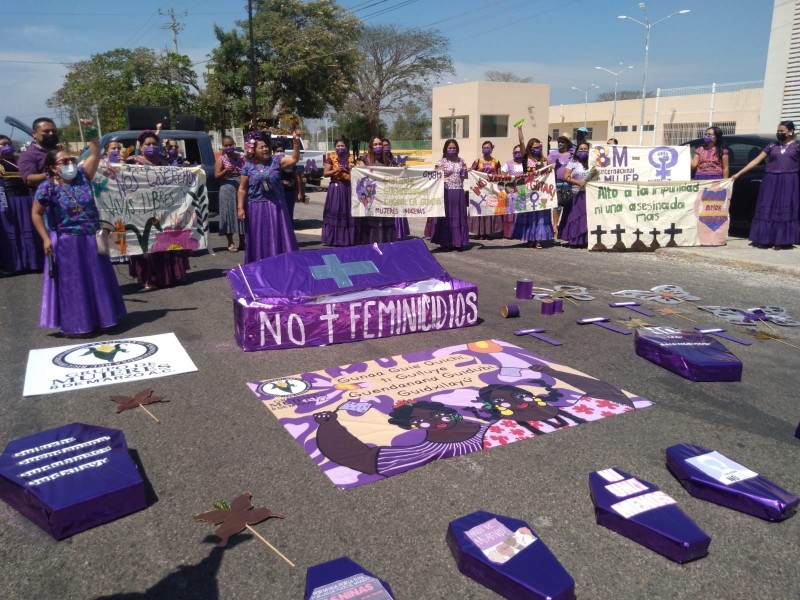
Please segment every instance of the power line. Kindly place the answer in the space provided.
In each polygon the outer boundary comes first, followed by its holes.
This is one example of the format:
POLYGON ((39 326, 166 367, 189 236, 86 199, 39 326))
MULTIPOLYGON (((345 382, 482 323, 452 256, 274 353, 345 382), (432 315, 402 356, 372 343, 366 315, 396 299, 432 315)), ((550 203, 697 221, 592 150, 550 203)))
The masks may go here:
MULTIPOLYGON (((173 50, 175 54, 178 54, 178 46, 177 39, 178 33, 184 29, 184 25, 176 20, 176 16, 174 9, 171 8, 164 12, 160 9, 158 9, 158 14, 162 16, 168 16, 171 18, 171 22, 161 26, 161 29, 171 30, 173 35, 173 50)), ((185 10, 182 14, 176 15, 186 17, 188 13, 185 10)))

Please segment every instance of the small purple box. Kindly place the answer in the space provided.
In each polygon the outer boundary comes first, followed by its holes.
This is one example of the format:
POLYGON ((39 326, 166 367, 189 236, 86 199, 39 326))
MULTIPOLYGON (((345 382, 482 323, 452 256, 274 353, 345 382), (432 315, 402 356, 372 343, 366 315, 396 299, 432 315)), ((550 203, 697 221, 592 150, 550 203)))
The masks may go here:
POLYGON ((641 327, 636 329, 634 343, 636 354, 664 368, 692 381, 698 382, 721 381, 741 381, 743 366, 739 359, 717 340, 709 336, 692 331, 683 331, 665 327, 641 327))
POLYGON ((328 600, 334 598, 354 598, 369 600, 395 600, 390 585, 379 579, 348 557, 342 557, 331 561, 310 567, 307 570, 304 600, 328 600))
POLYGON ((794 515, 800 499, 762 476, 717 452, 695 445, 683 443, 666 448, 666 466, 692 496, 769 521, 781 521, 794 515))
POLYGON ((478 511, 452 521, 448 527, 446 541, 462 573, 505 598, 514 599, 575 600, 574 580, 547 547, 524 521, 483 511, 478 511))
POLYGON ((111 521, 146 507, 144 481, 130 455, 122 431, 79 423, 73 423, 12 441, 0 457, 0 498, 39 526, 58 540, 111 521))
POLYGON ((651 483, 638 479, 614 467, 590 473, 589 477, 591 497, 595 505, 596 522, 678 563, 683 563, 706 556, 712 539, 681 510, 673 499, 651 483))

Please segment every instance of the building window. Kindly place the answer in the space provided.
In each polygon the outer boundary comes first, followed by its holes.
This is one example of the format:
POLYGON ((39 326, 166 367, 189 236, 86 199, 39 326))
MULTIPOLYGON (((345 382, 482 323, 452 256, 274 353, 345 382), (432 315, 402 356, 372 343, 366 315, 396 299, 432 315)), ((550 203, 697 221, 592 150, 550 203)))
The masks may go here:
POLYGON ((628 130, 628 126, 626 125, 615 125, 614 130, 614 132, 627 132, 628 130))
POLYGON ((508 136, 508 125, 509 115, 481 115, 480 128, 480 138, 504 138, 508 136))
POLYGON ((559 137, 560 131, 559 129, 554 129, 552 135, 552 139, 556 139, 559 137))
POLYGON ((464 139, 469 137, 469 116, 454 116, 450 117, 440 118, 440 137, 447 139, 464 139))
MULTIPOLYGON (((708 127, 708 121, 703 122, 667 123, 663 125, 663 134, 664 144, 669 145, 677 145, 694 139, 701 138, 708 127)), ((723 135, 731 135, 736 133, 736 121, 729 121, 727 122, 716 122, 712 124, 722 129, 723 135)))
POLYGON ((635 132, 637 131, 637 127, 639 126, 636 125, 632 125, 632 131, 635 132))
POLYGON ((654 131, 654 124, 646 124, 642 126, 642 131, 654 131))

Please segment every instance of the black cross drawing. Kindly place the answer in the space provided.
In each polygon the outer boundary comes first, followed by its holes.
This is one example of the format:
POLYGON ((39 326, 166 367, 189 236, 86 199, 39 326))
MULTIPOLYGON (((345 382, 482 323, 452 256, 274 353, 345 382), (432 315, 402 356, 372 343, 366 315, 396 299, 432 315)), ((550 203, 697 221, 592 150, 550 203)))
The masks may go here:
POLYGON ((676 234, 682 233, 682 229, 676 227, 675 223, 671 223, 671 227, 663 232, 670 235, 670 239, 666 246, 669 247, 677 247, 677 244, 674 239, 676 234))
POLYGON ((635 240, 630 247, 631 250, 636 251, 648 251, 649 249, 645 243, 641 241, 640 236, 645 234, 638 228, 632 233, 637 236, 635 240))
POLYGON ((650 248, 654 250, 658 248, 660 248, 660 244, 657 239, 657 237, 661 232, 655 228, 654 228, 649 232, 653 237, 653 239, 650 245, 650 248))
POLYGON ((602 240, 602 235, 608 233, 605 229, 604 231, 599 223, 596 228, 590 233, 597 236, 597 243, 593 246, 592 250, 607 250, 606 246, 602 243, 601 238, 602 240))
POLYGON ((635 236, 636 234, 636 239, 637 243, 640 239, 640 236, 643 235, 644 231, 643 233, 638 227, 634 232, 632 232, 635 236))
POLYGON ((616 243, 612 246, 612 250, 621 251, 626 250, 626 247, 622 240, 622 234, 626 232, 626 229, 622 229, 620 224, 617 224, 615 228, 609 232, 616 235, 616 243))

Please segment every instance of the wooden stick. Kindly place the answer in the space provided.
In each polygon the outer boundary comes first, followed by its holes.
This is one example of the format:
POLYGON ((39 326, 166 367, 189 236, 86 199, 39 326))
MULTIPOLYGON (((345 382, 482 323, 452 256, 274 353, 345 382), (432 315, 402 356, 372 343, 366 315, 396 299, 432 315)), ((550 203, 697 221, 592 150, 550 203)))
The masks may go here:
POLYGON ((152 418, 157 422, 160 424, 160 420, 143 405, 139 404, 138 406, 143 410, 152 418))
POLYGON ((292 567, 295 567, 295 564, 279 551, 263 537, 254 529, 250 525, 246 525, 246 528, 265 544, 272 550, 292 567))
POLYGON ((247 287, 253 301, 255 302, 256 299, 254 295, 250 285, 245 275, 241 264, 239 264, 238 267, 240 271, 242 277, 247 287))
POLYGON ((794 348, 800 350, 800 347, 797 346, 787 342, 781 339, 775 338, 771 338, 774 340, 794 348))

